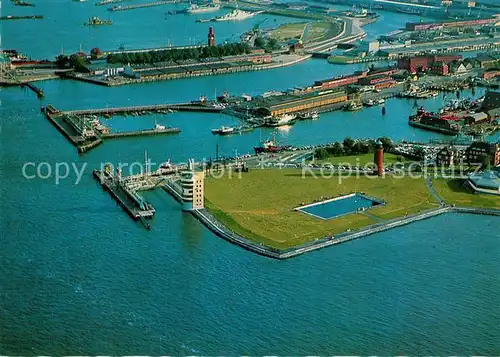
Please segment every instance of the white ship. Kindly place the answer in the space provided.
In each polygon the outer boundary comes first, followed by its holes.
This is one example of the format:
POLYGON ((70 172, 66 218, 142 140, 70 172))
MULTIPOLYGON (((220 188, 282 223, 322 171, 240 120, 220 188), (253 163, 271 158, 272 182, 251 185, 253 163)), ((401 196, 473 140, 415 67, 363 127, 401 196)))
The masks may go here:
POLYGON ((222 16, 215 17, 213 21, 227 21, 240 20, 244 20, 252 17, 262 12, 247 12, 242 10, 236 9, 234 9, 234 10, 227 14, 222 16))
POLYGON ((220 9, 220 5, 215 5, 211 4, 205 5, 199 5, 193 4, 185 11, 190 14, 195 14, 212 12, 219 11, 220 9))
POLYGON ((268 122, 268 126, 274 127, 286 125, 290 125, 294 124, 294 120, 296 119, 296 115, 288 114, 282 114, 284 115, 278 117, 274 117, 268 122))

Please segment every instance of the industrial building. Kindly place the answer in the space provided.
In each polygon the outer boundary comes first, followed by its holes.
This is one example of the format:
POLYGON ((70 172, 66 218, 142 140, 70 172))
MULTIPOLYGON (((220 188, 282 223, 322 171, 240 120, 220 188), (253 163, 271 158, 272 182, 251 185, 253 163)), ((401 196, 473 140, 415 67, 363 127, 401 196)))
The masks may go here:
POLYGON ((462 56, 458 55, 444 55, 440 56, 425 56, 407 57, 397 60, 397 68, 402 69, 408 70, 412 73, 416 73, 418 71, 424 71, 431 67, 436 63, 441 63, 448 64, 454 61, 462 60, 462 56))
POLYGON ((405 28, 408 31, 416 31, 433 30, 445 28, 470 27, 487 25, 499 23, 499 19, 495 18, 489 18, 487 19, 480 19, 459 21, 439 22, 428 22, 410 23, 406 23, 405 28))
POLYGON ((332 105, 344 102, 348 99, 346 91, 342 90, 338 91, 329 90, 324 92, 316 92, 310 95, 304 96, 287 96, 284 99, 283 96, 277 96, 267 100, 267 105, 257 106, 255 110, 259 116, 277 116, 290 113, 305 111, 320 107, 332 105))

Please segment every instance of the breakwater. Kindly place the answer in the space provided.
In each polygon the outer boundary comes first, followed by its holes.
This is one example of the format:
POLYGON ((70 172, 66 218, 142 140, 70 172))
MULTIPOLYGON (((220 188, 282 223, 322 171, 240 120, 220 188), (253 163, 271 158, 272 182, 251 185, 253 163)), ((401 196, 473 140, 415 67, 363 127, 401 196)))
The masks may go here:
POLYGON ((136 9, 163 5, 179 3, 181 1, 175 0, 168 0, 164 1, 159 1, 148 3, 132 5, 122 6, 115 6, 111 8, 108 8, 108 11, 113 11, 111 12, 119 11, 123 11, 136 9))
POLYGON ((153 136, 157 135, 174 134, 182 132, 179 128, 167 128, 165 129, 140 130, 136 131, 124 132, 109 133, 105 134, 101 134, 100 137, 104 139, 117 138, 125 137, 144 136, 153 136))
POLYGON ((41 15, 32 15, 20 16, 8 15, 6 16, 0 16, 0 20, 21 20, 26 19, 30 20, 41 19, 45 18, 41 15))

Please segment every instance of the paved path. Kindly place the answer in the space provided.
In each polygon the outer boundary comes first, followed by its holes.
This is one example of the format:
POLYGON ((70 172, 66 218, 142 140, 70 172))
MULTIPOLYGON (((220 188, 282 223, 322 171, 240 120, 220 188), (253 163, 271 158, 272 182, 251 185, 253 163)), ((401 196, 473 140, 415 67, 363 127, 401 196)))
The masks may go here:
POLYGON ((426 179, 425 181, 430 193, 439 203, 441 207, 443 207, 447 205, 445 201, 441 198, 435 189, 432 183, 432 181, 430 177, 426 177, 426 179))

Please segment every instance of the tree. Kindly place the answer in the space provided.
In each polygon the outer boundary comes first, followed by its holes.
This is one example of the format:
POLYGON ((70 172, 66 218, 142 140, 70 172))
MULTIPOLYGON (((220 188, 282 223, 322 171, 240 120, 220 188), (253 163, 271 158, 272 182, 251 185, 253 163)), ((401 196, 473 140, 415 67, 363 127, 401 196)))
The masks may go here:
POLYGON ((67 68, 69 65, 70 64, 69 57, 65 55, 62 54, 56 57, 56 63, 57 67, 62 68, 67 68))
POLYGON ((346 137, 343 142, 344 153, 348 155, 352 153, 355 142, 352 138, 348 137, 346 137))
POLYGON ((73 67, 76 72, 86 73, 90 72, 88 68, 87 67, 87 63, 83 57, 82 57, 78 55, 74 54, 70 56, 69 61, 71 67, 73 67))
POLYGON ((261 37, 257 37, 254 42, 254 46, 258 48, 265 48, 266 44, 266 43, 265 39, 261 37))
POLYGON ((278 41, 274 38, 270 38, 267 42, 267 46, 270 51, 279 49, 278 41))
POLYGON ((392 151, 394 147, 393 141, 389 138, 387 137, 383 137, 379 139, 382 143, 385 151, 388 152, 392 151))
POLYGON ((490 169, 491 159, 490 155, 486 154, 484 154, 480 156, 481 168, 481 170, 488 170, 490 169))
POLYGON ((99 48, 95 47, 93 48, 92 48, 90 52, 91 56, 92 59, 96 59, 100 57, 102 54, 102 53, 99 48))
POLYGON ((324 148, 319 148, 314 151, 314 158, 317 159, 321 160, 325 159, 329 157, 329 155, 326 149, 324 148))

